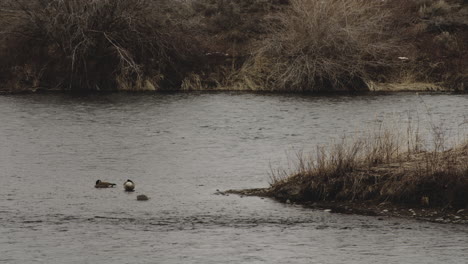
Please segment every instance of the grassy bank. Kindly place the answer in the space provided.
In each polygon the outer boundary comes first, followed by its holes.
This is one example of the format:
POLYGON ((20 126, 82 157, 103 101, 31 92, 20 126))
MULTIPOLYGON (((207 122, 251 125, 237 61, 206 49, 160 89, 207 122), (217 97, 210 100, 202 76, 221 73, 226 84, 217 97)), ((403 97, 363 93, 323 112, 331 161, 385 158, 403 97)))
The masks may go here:
POLYGON ((257 195, 271 197, 280 201, 312 205, 322 208, 335 208, 342 212, 346 208, 356 212, 362 212, 370 214, 378 214, 391 207, 399 213, 409 209, 418 210, 422 213, 437 212, 432 215, 439 217, 457 212, 463 213, 461 217, 468 223, 468 156, 468 143, 465 139, 449 148, 445 147, 447 143, 442 134, 440 128, 434 127, 434 134, 431 141, 423 141, 418 129, 412 130, 410 126, 406 134, 396 133, 397 129, 379 129, 371 133, 367 133, 353 139, 345 139, 325 147, 319 146, 314 154, 308 157, 299 154, 295 162, 296 168, 292 171, 275 170, 271 175, 271 186, 265 189, 245 190, 232 192, 248 195, 257 195))
POLYGON ((463 91, 468 90, 468 6, 464 0, 402 0, 380 1, 350 0, 313 1, 301 0, 247 0, 235 1, 213 0, 174 1, 162 0, 94 0, 4 0, 0 5, 0 86, 3 91, 37 90, 173 90, 234 90, 284 92, 315 92, 389 90, 417 83, 437 84, 442 90, 463 91))

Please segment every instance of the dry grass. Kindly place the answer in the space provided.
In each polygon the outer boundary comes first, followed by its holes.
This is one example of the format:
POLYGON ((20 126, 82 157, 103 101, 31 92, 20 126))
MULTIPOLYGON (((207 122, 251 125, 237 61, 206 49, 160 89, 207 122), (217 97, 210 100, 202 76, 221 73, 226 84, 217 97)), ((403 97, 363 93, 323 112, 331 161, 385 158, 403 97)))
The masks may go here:
MULTIPOLYGON (((410 58, 401 70, 399 75, 406 76, 410 76, 412 80, 423 82, 435 82, 440 83, 449 88, 461 91, 465 90, 468 85, 468 45, 468 5, 462 0, 396 0, 392 1, 388 1, 390 6, 395 10, 393 16, 395 25, 401 28, 400 35, 401 39, 410 44, 407 50, 401 55, 410 58)), ((397 81, 399 76, 396 76, 397 81)))
POLYGON ((83 90, 146 89, 149 82, 154 88, 164 81, 176 85, 182 78, 176 65, 185 59, 184 57, 196 44, 185 42, 188 38, 182 38, 183 33, 179 27, 173 23, 167 11, 169 7, 175 9, 177 4, 162 0, 56 0, 48 1, 36 0, 30 1, 14 0, 11 6, 20 17, 1 37, 2 48, 0 52, 2 59, 1 68, 10 72, 11 79, 16 79, 12 86, 40 86, 55 87, 60 89, 83 90))
POLYGON ((391 12, 378 1, 353 0, 345 1, 336 0, 320 1, 292 0, 290 8, 278 16, 279 24, 271 26, 272 34, 265 40, 264 44, 256 53, 255 57, 250 63, 248 79, 256 82, 261 81, 257 86, 276 91, 325 91, 366 89, 365 81, 375 79, 384 74, 397 63, 396 53, 400 47, 392 36, 391 17, 391 12))
POLYGON ((466 90, 468 86, 468 55, 467 51, 468 35, 468 7, 458 0, 415 0, 369 1, 358 0, 336 1, 316 1, 294 0, 289 8, 274 16, 269 27, 270 33, 261 46, 254 46, 253 55, 244 65, 229 75, 224 84, 233 89, 260 91, 304 92, 352 91, 370 89, 369 84, 376 83, 436 83, 447 88, 460 91, 466 90))
POLYGON ((414 130, 409 128, 404 136, 389 129, 381 128, 374 132, 352 140, 345 139, 326 148, 318 147, 314 156, 308 157, 298 156, 295 172, 275 171, 272 175, 272 183, 269 191, 270 195, 282 200, 301 201, 374 201, 378 202, 389 201, 397 203, 414 204, 419 204, 423 206, 465 208, 468 204, 468 140, 447 150, 443 147, 445 142, 441 135, 433 134, 433 145, 426 150, 419 134, 418 129, 414 130))
POLYGON ((199 29, 205 38, 202 40, 208 52, 219 52, 228 53, 237 56, 241 56, 250 53, 250 50, 257 40, 261 40, 268 32, 268 27, 271 16, 281 10, 283 1, 277 0, 240 0, 236 1, 220 0, 192 0, 190 6, 194 12, 194 16, 199 19, 199 29))
POLYGON ((239 1, 195 0, 172 1, 168 0, 5 0, 0 3, 0 78, 2 85, 11 90, 43 88, 69 90, 197 90, 224 89, 283 92, 322 92, 368 90, 371 83, 394 82, 420 82, 435 83, 457 90, 468 90, 468 7, 463 0, 396 0, 386 1, 344 0, 315 1, 301 0, 243 0, 239 1))

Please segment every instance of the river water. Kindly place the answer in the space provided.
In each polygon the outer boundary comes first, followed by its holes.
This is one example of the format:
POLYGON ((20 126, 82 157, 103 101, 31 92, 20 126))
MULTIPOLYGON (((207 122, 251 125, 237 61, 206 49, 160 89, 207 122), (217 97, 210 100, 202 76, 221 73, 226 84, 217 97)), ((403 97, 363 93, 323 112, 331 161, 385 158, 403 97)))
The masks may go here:
POLYGON ((424 95, 408 94, 318 97, 314 96, 223 93, 203 94, 114 94, 78 96, 60 94, 0 96, 0 263, 297 263, 468 263, 468 226, 448 225, 398 219, 336 214, 313 210, 260 198, 216 195, 216 190, 267 187, 269 183, 268 170, 285 165, 288 153, 313 150, 316 145, 372 125, 384 119, 395 118, 403 124, 408 118, 417 119, 424 125, 425 120, 444 125, 445 133, 455 139, 466 128, 468 111, 468 95, 424 95), (94 189, 94 183, 98 179, 117 183, 117 189, 94 189), (137 184, 135 193, 124 193, 122 183, 130 178, 137 184), (151 200, 143 202, 135 200, 138 194, 146 194, 151 200))

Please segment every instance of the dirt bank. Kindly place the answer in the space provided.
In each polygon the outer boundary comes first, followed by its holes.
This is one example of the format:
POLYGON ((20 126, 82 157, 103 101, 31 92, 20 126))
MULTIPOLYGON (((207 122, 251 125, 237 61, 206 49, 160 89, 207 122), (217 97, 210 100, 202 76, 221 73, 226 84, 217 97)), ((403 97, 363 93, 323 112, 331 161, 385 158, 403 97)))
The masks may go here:
POLYGON ((339 213, 372 215, 382 217, 386 216, 412 218, 436 222, 468 224, 468 143, 460 147, 444 151, 426 151, 413 154, 406 154, 386 160, 382 162, 377 162, 378 155, 373 154, 372 159, 373 166, 368 163, 356 160, 351 161, 346 150, 334 155, 329 155, 327 160, 314 167, 312 166, 286 178, 276 180, 269 188, 241 190, 230 190, 225 192, 242 195, 268 197, 282 202, 300 204, 310 208, 328 210, 339 213))
MULTIPOLYGON (((355 214, 373 216, 377 217, 381 219, 385 217, 393 217, 410 218, 418 220, 440 223, 463 224, 468 224, 468 209, 459 209, 435 207, 431 208, 417 205, 413 206, 409 205, 397 204, 387 202, 367 201, 336 201, 302 202, 293 202, 295 203, 314 210, 322 210, 333 213, 350 214, 355 214)), ((218 193, 221 194, 235 194, 243 196, 253 196, 266 197, 275 199, 268 187, 263 189, 230 190, 218 193)), ((285 203, 292 203, 290 200, 278 200, 285 203)))

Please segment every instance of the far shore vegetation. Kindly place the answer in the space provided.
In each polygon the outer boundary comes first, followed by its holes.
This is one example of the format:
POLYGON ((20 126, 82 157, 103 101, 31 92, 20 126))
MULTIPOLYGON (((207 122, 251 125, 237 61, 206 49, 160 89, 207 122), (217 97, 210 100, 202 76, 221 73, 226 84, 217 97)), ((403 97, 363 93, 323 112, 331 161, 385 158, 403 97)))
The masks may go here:
POLYGON ((322 1, 300 0, 180 0, 0 0, 0 92, 14 92, 44 90, 73 91, 158 91, 229 90, 278 92, 324 92, 381 90, 385 87, 422 87, 462 92, 468 91, 468 4, 466 0, 334 0, 322 1))

